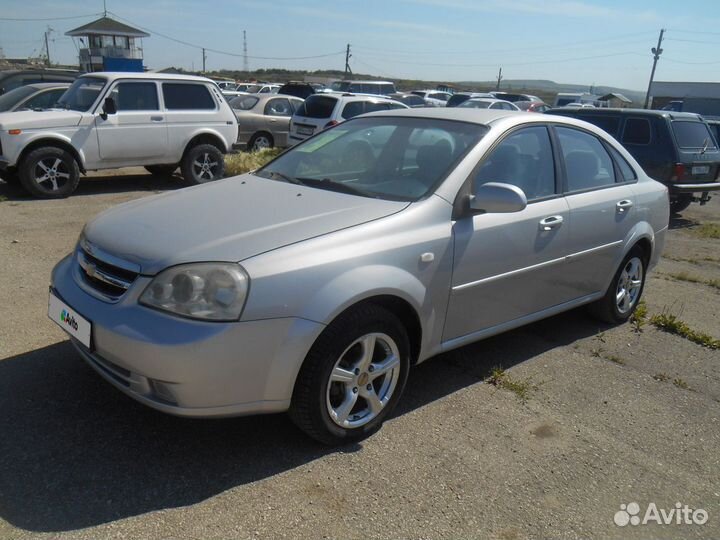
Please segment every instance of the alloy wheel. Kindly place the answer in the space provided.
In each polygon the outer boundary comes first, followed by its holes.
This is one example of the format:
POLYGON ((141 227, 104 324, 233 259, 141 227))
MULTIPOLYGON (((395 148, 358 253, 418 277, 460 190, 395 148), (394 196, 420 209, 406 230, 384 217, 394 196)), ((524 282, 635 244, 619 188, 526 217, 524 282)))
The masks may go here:
POLYGON ((618 310, 621 314, 626 314, 635 306, 641 290, 643 282, 643 264, 639 257, 633 257, 628 260, 619 277, 616 292, 616 303, 618 310))
POLYGON ((200 181, 209 180, 213 180, 216 178, 219 163, 216 161, 212 161, 212 157, 209 153, 205 152, 193 161, 193 173, 200 181))
POLYGON ((66 164, 59 158, 53 157, 39 159, 34 168, 34 181, 43 189, 49 191, 57 191, 70 180, 70 171, 66 164))

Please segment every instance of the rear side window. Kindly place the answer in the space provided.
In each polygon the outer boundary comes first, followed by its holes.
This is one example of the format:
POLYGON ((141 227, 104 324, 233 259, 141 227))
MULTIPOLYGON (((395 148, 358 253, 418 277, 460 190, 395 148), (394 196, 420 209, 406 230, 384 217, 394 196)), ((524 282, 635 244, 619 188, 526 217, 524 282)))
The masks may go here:
POLYGON ((558 135, 565 165, 567 180, 567 190, 570 192, 602 187, 615 184, 615 176, 613 163, 603 144, 593 135, 574 129, 557 126, 556 131, 558 135))
POLYGON ((453 107, 458 105, 469 99, 469 96, 461 94, 454 94, 454 95, 450 97, 447 103, 448 108, 449 107, 453 107))
POLYGON ((351 102, 346 104, 342 111, 341 116, 346 119, 349 119, 364 113, 365 112, 365 102, 359 101, 351 102))
POLYGON ((65 92, 66 88, 62 88, 44 92, 30 99, 22 105, 23 107, 31 109, 45 109, 53 107, 65 92))
POLYGON ((617 164, 621 174, 621 178, 618 179, 618 182, 625 182, 632 181, 637 179, 635 172, 630 165, 620 153, 612 147, 608 146, 610 153, 617 164))
POLYGON ((285 98, 276 98, 268 101, 265 107, 264 114, 272 116, 292 116, 292 109, 289 101, 285 98))
POLYGON ((159 106, 156 83, 150 82, 121 82, 114 87, 111 94, 116 103, 118 111, 135 111, 158 110, 159 106))
POLYGON ((302 105, 298 108, 297 115, 310 118, 330 118, 337 103, 337 98, 331 96, 317 95, 318 94, 308 97, 302 105))
POLYGON ((216 108, 215 103, 207 88, 201 84, 179 83, 162 83, 165 108, 169 110, 212 110, 216 108))
POLYGON ((242 110, 249 110, 253 108, 258 102, 260 98, 253 96, 239 96, 232 99, 229 103, 232 108, 242 110))
POLYGON ((673 129, 677 143, 680 148, 704 148, 707 143, 707 148, 716 148, 715 142, 706 124, 702 122, 688 121, 672 121, 673 129))
POLYGON ((530 127, 518 131, 510 135, 499 144, 481 166, 475 178, 475 186, 490 182, 499 182, 508 183, 516 186, 523 190, 528 200, 532 200, 553 195, 555 191, 555 171, 553 155, 548 132, 545 127, 530 127))
POLYGON ((626 121, 622 139, 622 144, 649 145, 651 141, 651 128, 649 120, 640 118, 628 118, 626 121))

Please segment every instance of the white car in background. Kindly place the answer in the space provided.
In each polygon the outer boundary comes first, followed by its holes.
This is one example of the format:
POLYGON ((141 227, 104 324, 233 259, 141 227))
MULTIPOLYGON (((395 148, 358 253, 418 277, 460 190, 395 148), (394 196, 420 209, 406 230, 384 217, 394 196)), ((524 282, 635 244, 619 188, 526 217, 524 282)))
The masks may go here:
POLYGON ((419 90, 410 92, 413 94, 419 96, 424 99, 427 106, 434 107, 445 107, 452 94, 445 92, 433 90, 419 90))
POLYGON ((281 86, 282 85, 276 84, 255 84, 247 87, 247 88, 244 92, 252 94, 277 94, 281 86))
POLYGON ((473 98, 462 103, 456 108, 477 108, 499 110, 517 111, 521 110, 517 106, 510 102, 503 100, 487 98, 473 98))
POLYGON ((308 97, 296 111, 291 120, 288 138, 288 144, 292 146, 327 128, 359 115, 371 112, 410 108, 406 105, 395 100, 378 96, 358 95, 333 92, 315 94, 308 97))

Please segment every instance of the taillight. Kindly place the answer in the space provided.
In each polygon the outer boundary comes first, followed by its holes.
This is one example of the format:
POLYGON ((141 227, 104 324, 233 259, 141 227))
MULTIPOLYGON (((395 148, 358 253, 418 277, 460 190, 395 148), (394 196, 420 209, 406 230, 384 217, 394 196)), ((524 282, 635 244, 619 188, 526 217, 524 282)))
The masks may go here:
POLYGON ((331 127, 338 124, 340 122, 333 120, 329 121, 324 127, 324 129, 331 127))
POLYGON ((681 163, 676 163, 673 168, 673 176, 671 177, 671 181, 680 181, 684 178, 686 171, 685 165, 681 163))

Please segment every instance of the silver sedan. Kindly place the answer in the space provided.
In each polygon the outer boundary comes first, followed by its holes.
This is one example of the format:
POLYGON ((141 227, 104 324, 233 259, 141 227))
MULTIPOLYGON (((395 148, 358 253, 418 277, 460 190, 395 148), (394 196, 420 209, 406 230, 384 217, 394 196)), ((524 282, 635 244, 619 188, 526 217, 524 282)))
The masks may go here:
POLYGON ((276 94, 246 94, 230 99, 229 103, 236 115, 238 122, 238 136, 237 143, 249 150, 277 147, 283 148, 288 146, 288 136, 290 120, 296 109, 302 104, 303 100, 295 97, 276 94))
POLYGON ((74 251, 58 263, 52 276, 48 316, 67 331, 81 356, 106 380, 138 401, 162 411, 183 416, 211 417, 287 411, 299 427, 318 440, 332 445, 361 439, 378 429, 399 400, 412 366, 444 351, 586 304, 604 321, 623 323, 639 303, 647 273, 660 258, 669 218, 668 189, 648 177, 629 153, 603 131, 578 119, 506 111, 440 108, 396 110, 360 116, 319 133, 252 173, 128 203, 109 210, 87 224, 74 251))

